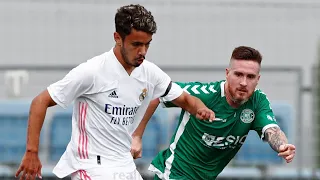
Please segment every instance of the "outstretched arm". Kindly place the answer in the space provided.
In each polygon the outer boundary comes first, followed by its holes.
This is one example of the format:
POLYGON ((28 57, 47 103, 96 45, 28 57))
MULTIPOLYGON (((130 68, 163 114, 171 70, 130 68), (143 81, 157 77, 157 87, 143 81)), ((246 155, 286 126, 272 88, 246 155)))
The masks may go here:
POLYGON ((288 144, 288 141, 286 136, 282 130, 278 127, 269 127, 265 132, 265 138, 267 142, 268 142, 272 149, 279 153, 277 155, 282 157, 287 161, 285 162, 290 163, 293 159, 295 155, 295 146, 291 144, 288 144))
POLYGON ((213 111, 207 108, 203 102, 200 99, 185 92, 183 92, 180 96, 171 102, 193 115, 196 116, 197 119, 204 120, 208 120, 211 122, 215 119, 215 115, 213 111))

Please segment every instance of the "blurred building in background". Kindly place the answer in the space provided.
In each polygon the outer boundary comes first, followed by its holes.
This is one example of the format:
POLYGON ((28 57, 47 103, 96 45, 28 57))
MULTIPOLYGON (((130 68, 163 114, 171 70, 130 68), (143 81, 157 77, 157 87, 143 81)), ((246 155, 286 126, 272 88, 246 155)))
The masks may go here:
MULTIPOLYGON (((320 142, 318 133, 320 125, 320 89, 319 85, 320 39, 320 2, 316 0, 134 0, 130 1, 122 0, 105 1, 101 0, 0 0, 0 155, 0 179, 11 179, 25 151, 26 130, 29 106, 33 97, 42 91, 50 84, 60 79, 75 66, 88 59, 113 48, 114 16, 120 6, 131 3, 140 3, 153 12, 158 25, 158 31, 154 36, 147 56, 148 60, 154 62, 170 75, 174 81, 215 81, 225 78, 225 71, 232 51, 236 46, 244 45, 256 48, 263 54, 262 71, 259 86, 269 97, 280 125, 288 135, 289 141, 297 146, 296 158, 292 164, 285 164, 267 144, 260 141, 256 133, 251 133, 242 149, 221 175, 219 179, 320 179, 320 142)), ((41 149, 40 156, 43 163, 44 177, 54 179, 51 170, 63 152, 70 138, 71 130, 71 108, 63 111, 60 107, 49 108, 41 136, 41 149)), ((144 157, 136 161, 140 172, 147 178, 151 176, 145 169, 158 151, 167 145, 174 129, 179 109, 159 109, 148 125, 144 139, 144 157)))

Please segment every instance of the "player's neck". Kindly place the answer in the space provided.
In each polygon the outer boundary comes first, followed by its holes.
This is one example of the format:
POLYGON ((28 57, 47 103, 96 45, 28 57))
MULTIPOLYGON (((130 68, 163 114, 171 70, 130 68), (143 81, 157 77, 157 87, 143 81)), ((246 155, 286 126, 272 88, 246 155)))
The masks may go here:
POLYGON ((124 60, 120 51, 120 48, 116 46, 116 47, 113 48, 113 51, 117 59, 123 67, 128 74, 129 76, 135 68, 134 66, 127 64, 124 60))
POLYGON ((234 108, 238 108, 241 104, 237 103, 239 102, 234 101, 230 93, 228 86, 227 82, 228 84, 227 80, 224 86, 224 89, 226 100, 229 105, 234 108))

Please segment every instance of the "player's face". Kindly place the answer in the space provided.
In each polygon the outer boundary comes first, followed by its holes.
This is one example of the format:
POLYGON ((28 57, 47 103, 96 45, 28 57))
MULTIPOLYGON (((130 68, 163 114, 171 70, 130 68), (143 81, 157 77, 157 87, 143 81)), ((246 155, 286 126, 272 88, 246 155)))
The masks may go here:
POLYGON ((132 29, 131 33, 125 37, 124 42, 122 39, 122 45, 120 49, 121 54, 123 58, 123 61, 129 66, 137 67, 141 65, 143 62, 147 53, 150 43, 152 40, 152 35, 142 31, 138 31, 134 29, 132 29))
POLYGON ((260 70, 260 66, 257 62, 246 60, 232 60, 228 69, 226 69, 226 76, 229 92, 232 99, 235 103, 242 104, 242 103, 247 101, 253 93, 258 83, 260 76, 259 72, 260 70))

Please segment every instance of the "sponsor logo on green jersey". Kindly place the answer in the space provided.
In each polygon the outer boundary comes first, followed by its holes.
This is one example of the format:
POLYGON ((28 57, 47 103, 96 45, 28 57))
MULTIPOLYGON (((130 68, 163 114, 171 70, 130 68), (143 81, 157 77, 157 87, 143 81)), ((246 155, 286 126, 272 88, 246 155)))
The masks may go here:
POLYGON ((234 148, 241 146, 244 143, 247 136, 247 135, 242 136, 238 136, 228 135, 227 137, 223 137, 215 136, 205 133, 204 133, 202 137, 202 140, 203 144, 209 147, 214 147, 219 149, 234 148))

